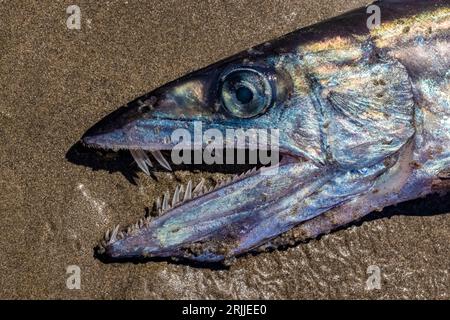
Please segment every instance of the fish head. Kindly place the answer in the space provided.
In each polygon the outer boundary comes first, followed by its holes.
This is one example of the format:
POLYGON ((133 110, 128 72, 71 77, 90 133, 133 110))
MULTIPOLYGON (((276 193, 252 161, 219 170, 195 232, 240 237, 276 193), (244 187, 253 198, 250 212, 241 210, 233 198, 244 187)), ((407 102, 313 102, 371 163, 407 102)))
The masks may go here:
MULTIPOLYGON (((222 261, 253 249, 298 225, 353 199, 356 195, 366 192, 376 184, 377 179, 393 167, 401 150, 414 134, 414 105, 407 71, 398 63, 385 58, 366 60, 363 54, 354 56, 340 50, 333 53, 309 52, 283 47, 271 49, 263 45, 183 77, 159 88, 135 100, 106 118, 87 132, 82 139, 85 144, 93 147, 130 150, 141 168, 145 170, 149 159, 141 152, 174 149, 180 141, 174 138, 174 131, 183 130, 193 133, 185 139, 195 144, 195 124, 201 123, 203 131, 215 130, 215 135, 227 136, 227 130, 277 130, 277 151, 281 156, 281 162, 268 168, 253 170, 210 189, 188 185, 177 188, 172 196, 168 195, 155 206, 161 215, 155 219, 146 218, 122 233, 118 228, 108 233, 99 247, 99 252, 113 259, 128 259, 154 257, 184 258, 204 262, 222 261)), ((246 147, 256 147, 250 138, 246 147)), ((207 142, 202 140, 200 148, 205 148, 207 142)), ((366 49, 362 46, 357 51, 362 52, 366 49)))

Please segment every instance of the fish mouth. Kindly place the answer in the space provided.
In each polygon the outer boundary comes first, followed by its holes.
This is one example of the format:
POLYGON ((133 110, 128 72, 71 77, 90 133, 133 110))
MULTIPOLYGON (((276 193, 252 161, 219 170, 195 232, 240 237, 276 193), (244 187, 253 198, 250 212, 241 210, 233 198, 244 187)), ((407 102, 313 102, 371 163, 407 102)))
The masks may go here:
MULTIPOLYGON (((289 155, 283 151, 277 150, 282 158, 280 162, 273 163, 269 166, 261 166, 261 162, 246 172, 236 175, 218 183, 212 187, 207 187, 203 178, 197 185, 190 181, 184 185, 178 185, 173 192, 165 194, 154 202, 151 212, 134 224, 124 228, 117 226, 112 230, 106 232, 96 249, 96 256, 105 261, 112 261, 150 259, 181 259, 202 262, 226 262, 240 252, 246 252, 248 245, 238 248, 246 233, 243 229, 254 227, 263 220, 255 217, 261 207, 267 207, 269 203, 275 204, 277 192, 270 192, 270 186, 265 184, 271 174, 276 175, 279 168, 299 163, 304 160, 289 155), (224 203, 222 199, 227 199, 228 203, 224 203)), ((88 130, 81 140, 84 146, 95 149, 119 151, 129 151, 138 166, 149 177, 156 162, 165 169, 172 172, 173 163, 163 155, 173 149, 175 144, 170 140, 170 132, 180 127, 194 130, 194 121, 165 120, 149 117, 144 120, 138 104, 121 108, 105 118, 88 130), (145 120, 145 138, 134 128, 145 120)), ((285 193, 298 182, 292 178, 287 190, 279 190, 279 194, 285 193)), ((247 143, 246 148, 253 148, 257 152, 261 151, 255 146, 247 143)), ((258 245, 258 243, 249 242, 251 247, 258 245)), ((204 151, 204 145, 200 145, 200 151, 204 151)), ((218 164, 213 164, 211 172, 218 164)))
MULTIPOLYGON (((229 265, 237 257, 253 251, 296 226, 313 218, 351 199, 356 195, 370 189, 376 179, 387 171, 392 164, 386 161, 367 168, 348 172, 343 171, 330 164, 324 165, 309 159, 290 154, 283 150, 279 150, 280 161, 270 166, 257 167, 218 183, 212 187, 207 187, 203 178, 197 185, 190 181, 184 185, 177 185, 172 193, 167 192, 155 201, 151 212, 130 226, 123 228, 119 225, 105 233, 95 250, 97 257, 105 262, 162 260, 187 261, 198 263, 218 263, 229 265)), ((158 163, 168 170, 172 170, 171 165, 163 156, 161 151, 168 150, 173 146, 169 143, 161 144, 156 143, 147 148, 138 146, 115 145, 112 149, 129 150, 141 170, 148 175, 153 164, 149 156, 150 153, 158 163)), ((83 143, 89 147, 106 149, 103 144, 89 144, 90 134, 83 137, 83 143)), ((98 134, 91 137, 97 140, 98 134)))
MULTIPOLYGON (((250 247, 257 246, 263 239, 278 235, 278 228, 273 233, 257 235, 254 239, 246 239, 247 231, 252 229, 266 219, 262 216, 258 218, 259 212, 271 206, 276 207, 277 195, 290 194, 297 184, 297 177, 292 172, 304 159, 291 156, 283 151, 277 150, 282 160, 265 167, 260 162, 248 171, 229 178, 212 187, 207 187, 204 179, 195 184, 191 181, 184 185, 178 185, 172 193, 167 192, 154 202, 151 212, 134 224, 124 228, 117 226, 112 230, 106 232, 96 249, 96 256, 105 261, 112 261, 150 259, 180 259, 201 262, 224 262, 250 247), (277 177, 274 181, 286 179, 284 187, 276 189, 270 186, 270 178, 277 177), (283 173, 278 175, 278 169, 283 173)), ((169 132, 181 127, 194 130, 193 121, 166 121, 149 117, 145 119, 146 132, 145 145, 140 141, 144 138, 133 130, 143 118, 138 105, 131 105, 120 109, 102 120, 86 132, 80 141, 87 147, 96 149, 125 150, 130 152, 138 166, 146 175, 150 175, 156 161, 167 170, 172 171, 173 163, 163 155, 175 146, 171 141, 169 132)), ((307 171, 317 168, 310 163, 307 171)), ((247 143, 246 147, 255 147, 255 151, 260 152, 256 147, 247 143)), ((217 164, 212 164, 213 171, 217 164)), ((205 150, 202 144, 200 150, 205 150)))

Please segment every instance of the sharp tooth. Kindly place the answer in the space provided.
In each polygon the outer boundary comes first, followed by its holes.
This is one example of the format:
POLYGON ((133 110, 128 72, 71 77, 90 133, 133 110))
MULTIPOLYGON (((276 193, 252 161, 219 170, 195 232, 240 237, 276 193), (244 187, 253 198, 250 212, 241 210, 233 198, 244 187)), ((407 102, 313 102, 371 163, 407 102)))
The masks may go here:
POLYGON ((151 166, 152 166, 152 164, 146 153, 142 150, 138 149, 136 150, 130 149, 130 152, 140 169, 148 175, 150 175, 150 173, 147 164, 151 166))
POLYGON ((162 205, 162 211, 164 211, 168 210, 169 206, 168 202, 170 197, 168 193, 167 192, 164 196, 163 202, 162 205))
POLYGON ((172 200, 172 207, 173 207, 179 202, 179 198, 180 190, 178 186, 177 186, 174 193, 172 200))
POLYGON ((159 198, 158 197, 155 203, 155 206, 157 211, 161 209, 161 199, 159 198))
POLYGON ((179 193, 178 201, 181 201, 181 197, 184 193, 184 187, 185 186, 181 185, 180 184, 179 193))
POLYGON ((187 200, 191 199, 192 195, 192 181, 190 180, 187 185, 186 188, 186 190, 184 196, 183 201, 187 201, 187 200))
POLYGON ((146 153, 143 151, 144 160, 146 164, 147 164, 151 167, 153 167, 153 165, 150 159, 147 154, 148 153, 146 153))
POLYGON ((170 171, 172 171, 172 169, 170 165, 166 159, 164 157, 159 150, 152 150, 151 152, 152 154, 161 166, 170 171))
POLYGON ((119 225, 117 225, 113 231, 111 235, 111 239, 110 239, 109 243, 112 243, 116 241, 117 239, 116 237, 118 233, 119 227, 119 225))
POLYGON ((203 187, 205 181, 203 177, 201 180, 195 188, 194 187, 193 193, 197 193, 202 191, 203 187))
POLYGON ((109 241, 110 237, 110 232, 108 229, 105 234, 104 240, 109 241))

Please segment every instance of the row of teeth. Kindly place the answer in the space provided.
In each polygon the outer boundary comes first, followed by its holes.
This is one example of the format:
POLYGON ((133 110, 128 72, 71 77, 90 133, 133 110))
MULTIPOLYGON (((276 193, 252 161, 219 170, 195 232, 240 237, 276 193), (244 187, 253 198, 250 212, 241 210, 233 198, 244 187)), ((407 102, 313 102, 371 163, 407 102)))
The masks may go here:
MULTIPOLYGON (((256 167, 242 174, 233 176, 223 181, 219 182, 214 186, 209 188, 205 186, 205 180, 203 177, 194 189, 191 179, 187 184, 185 188, 182 184, 177 186, 172 196, 167 192, 164 194, 163 199, 159 198, 154 202, 154 208, 159 216, 162 215, 171 209, 184 203, 196 197, 199 197, 214 190, 246 177, 256 172, 257 168, 256 167)), ((100 254, 104 253, 106 246, 124 238, 129 235, 135 234, 144 227, 147 227, 153 219, 153 216, 149 215, 146 217, 142 218, 136 223, 130 226, 125 230, 119 232, 120 225, 117 225, 112 231, 108 230, 105 235, 99 246, 99 252, 100 254)))
MULTIPOLYGON (((140 169, 145 173, 150 176, 150 172, 148 166, 153 167, 153 165, 150 159, 145 151, 141 149, 131 149, 130 152, 135 161, 140 169)), ((150 152, 159 164, 166 169, 170 171, 172 171, 172 169, 168 161, 167 161, 159 150, 151 150, 150 152)))
POLYGON ((174 207, 191 199, 192 199, 193 195, 199 195, 205 192, 211 190, 205 190, 204 184, 205 180, 203 178, 192 191, 192 181, 190 180, 186 186, 186 188, 182 185, 177 186, 174 192, 171 200, 169 192, 165 193, 162 200, 159 197, 155 202, 155 208, 159 216, 160 215, 174 207))
POLYGON ((194 189, 192 189, 192 181, 190 180, 185 187, 182 185, 178 185, 176 188, 171 198, 169 191, 165 193, 162 200, 159 197, 155 202, 154 207, 159 216, 173 208, 177 206, 181 205, 193 198, 199 197, 211 192, 219 188, 241 179, 250 175, 257 171, 257 166, 256 168, 251 169, 244 173, 232 176, 225 180, 217 182, 214 186, 209 187, 205 186, 205 180, 203 177, 194 189))

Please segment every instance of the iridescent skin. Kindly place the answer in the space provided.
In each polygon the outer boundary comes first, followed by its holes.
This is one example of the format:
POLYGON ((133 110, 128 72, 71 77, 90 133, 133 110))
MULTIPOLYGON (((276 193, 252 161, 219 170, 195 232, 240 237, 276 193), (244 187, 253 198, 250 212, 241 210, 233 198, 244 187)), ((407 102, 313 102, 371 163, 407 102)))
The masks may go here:
POLYGON ((153 220, 146 220, 138 227, 120 236, 117 229, 99 246, 99 252, 112 259, 136 259, 152 257, 173 257, 205 262, 225 261, 250 251, 318 236, 390 205, 450 189, 450 66, 449 53, 450 7, 448 1, 385 1, 377 4, 381 9, 382 25, 370 31, 366 25, 368 15, 365 8, 317 25, 300 30, 272 42, 264 44, 186 76, 153 91, 106 118, 86 133, 82 141, 89 146, 108 149, 168 150, 174 146, 166 140, 174 130, 180 128, 192 129, 194 121, 202 121, 204 129, 215 128, 225 133, 226 128, 280 128, 280 149, 283 159, 275 175, 263 175, 258 171, 180 204, 153 220), (245 119, 232 116, 221 105, 217 91, 220 74, 237 66, 243 66, 263 70, 273 83, 277 92, 274 105, 256 117, 245 119))

